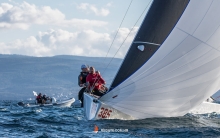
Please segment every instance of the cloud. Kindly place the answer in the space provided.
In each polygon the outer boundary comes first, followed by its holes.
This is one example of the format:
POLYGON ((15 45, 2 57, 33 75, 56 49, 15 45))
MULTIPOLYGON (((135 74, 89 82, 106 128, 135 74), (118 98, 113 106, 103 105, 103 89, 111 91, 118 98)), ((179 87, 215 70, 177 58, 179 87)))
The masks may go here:
POLYGON ((107 25, 107 22, 95 20, 81 19, 73 19, 69 20, 64 20, 59 24, 62 26, 66 26, 66 27, 70 26, 75 27, 79 29, 87 29, 93 27, 99 27, 107 25))
POLYGON ((52 8, 48 6, 38 7, 36 5, 27 3, 28 2, 23 2, 23 3, 19 5, 19 4, 12 5, 7 3, 1 3, 0 8, 0 29, 10 29, 17 28, 25 30, 29 28, 30 26, 34 24, 43 25, 52 25, 68 27, 87 28, 104 26, 108 23, 106 22, 96 20, 80 19, 72 18, 74 19, 67 20, 62 12, 57 9, 52 9, 52 8))
POLYGON ((112 5, 112 3, 107 3, 106 5, 107 7, 111 7, 112 5))
MULTIPOLYGON (((75 32, 70 32, 66 30, 59 29, 55 30, 52 29, 44 32, 40 32, 35 36, 31 36, 24 40, 19 39, 9 43, 0 43, 0 48, 1 54, 15 54, 35 56, 39 56, 39 57, 43 56, 66 55, 74 55, 94 57, 105 57, 116 33, 116 30, 110 34, 106 33, 102 33, 96 32, 92 30, 87 30, 75 32)), ((118 35, 114 41, 114 43, 111 48, 108 54, 109 57, 113 57, 115 54, 115 57, 123 58, 135 35, 137 31, 136 27, 130 34, 130 35, 123 45, 122 44, 130 31, 130 29, 126 28, 120 28, 118 34, 118 35)))
MULTIPOLYGON (((106 16, 110 13, 108 9, 104 8, 99 9, 94 5, 87 3, 82 3, 78 5, 77 8, 81 10, 86 11, 88 13, 93 12, 91 13, 95 13, 96 16, 106 16)), ((110 7, 112 5, 109 3, 108 2, 107 7, 110 7)))

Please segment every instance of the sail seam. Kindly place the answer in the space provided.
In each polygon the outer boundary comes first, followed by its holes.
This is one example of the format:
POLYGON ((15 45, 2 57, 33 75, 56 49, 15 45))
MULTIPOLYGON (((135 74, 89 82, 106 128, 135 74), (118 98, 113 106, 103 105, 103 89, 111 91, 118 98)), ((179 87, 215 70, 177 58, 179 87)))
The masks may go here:
MULTIPOLYGON (((174 112, 186 104, 189 103, 192 108, 191 101, 192 100, 197 96, 197 95, 201 93, 202 92, 198 92, 194 97, 194 98, 191 99, 180 106, 168 114, 170 114, 174 112)), ((208 88, 208 86, 209 88, 212 83, 210 82, 210 83, 204 90, 208 88)), ((214 80, 213 78, 213 81, 217 79, 216 78, 218 78, 220 75, 218 75, 214 80)), ((201 89, 201 91, 202 91, 202 90, 201 89)))
MULTIPOLYGON (((176 49, 179 45, 183 43, 188 36, 178 44, 175 48, 168 53, 160 60, 149 68, 141 73, 132 79, 136 79, 137 78, 146 72, 151 69, 160 62, 166 57, 169 55, 170 55, 170 53, 174 51, 174 49, 176 49)), ((129 86, 134 83, 135 82, 128 84, 125 86, 121 88, 124 88, 126 87, 129 86)), ((140 81, 142 79, 144 79, 144 77, 143 77, 138 80, 140 81)), ((128 79, 127 77, 127 80, 131 77, 131 75, 128 79)), ((145 77, 147 77, 146 75, 145 77)), ((183 56, 184 56, 184 55, 183 54, 183 56)), ((125 81, 126 81, 126 80, 125 79, 125 81)))
MULTIPOLYGON (((161 88, 174 85, 178 83, 180 83, 191 79, 194 78, 201 76, 202 75, 198 75, 198 76, 193 77, 179 82, 172 84, 161 87, 159 88, 161 88)), ((201 84, 204 83, 208 82, 213 80, 213 78, 212 79, 201 83, 201 84)), ((109 100, 106 102, 112 102, 114 101, 109 101, 109 100)), ((208 73, 212 71, 212 70, 210 71, 206 73, 208 73)), ((214 70, 217 69, 216 67, 215 69, 212 69, 214 70)), ((186 87, 182 88, 183 89, 188 87, 186 87)), ((150 89, 153 90, 157 90, 155 89, 150 89)), ((219 78, 217 77, 215 78, 214 79, 219 78)), ((167 93, 169 92, 165 92, 163 93, 167 93)), ((195 84, 198 85, 200 84, 195 84)), ((177 89, 180 90, 181 90, 181 89, 177 89)), ((150 94, 153 95, 155 94, 150 94)), ((149 96, 151 95, 146 95, 149 96)), ((219 69, 220 67, 218 67, 219 69)), ((194 84, 193 86, 195 86, 194 84)), ((158 92, 157 94, 159 94, 158 92)), ((159 101, 158 99, 157 101, 159 101)), ((139 99, 139 101, 140 101, 140 100, 139 99)), ((115 103, 116 103, 116 102, 115 101, 115 103)))
MULTIPOLYGON (((192 85, 188 87, 185 87, 180 89, 169 91, 158 93, 149 94, 140 96, 132 96, 132 98, 136 98, 144 96, 148 96, 157 95, 164 94, 176 91, 183 90, 188 88, 195 87, 195 86, 210 82, 211 81, 213 81, 211 80, 213 79, 209 80, 198 84, 192 85)), ((124 98, 126 98, 122 96, 121 98, 121 96, 116 99, 118 100, 124 98)), ((153 89, 149 90, 145 91, 145 92, 153 90, 154 90, 156 89, 153 89)), ((136 101, 134 100, 128 100, 131 101, 136 101)), ((148 101, 153 101, 151 100, 145 100, 148 101)), ((157 100, 161 100, 163 99, 159 99, 157 100)), ((140 101, 142 100, 137 100, 140 101)), ((162 86, 161 88, 163 88, 162 86)))
MULTIPOLYGON (((195 93, 194 95, 182 97, 177 98, 163 99, 153 100, 156 101, 165 101, 169 100, 182 99, 189 97, 192 97, 196 95, 195 93)), ((139 101, 136 100, 131 100, 128 102, 133 101, 131 102, 136 102, 141 101, 139 102, 143 101, 141 102, 145 102, 148 100, 137 100, 139 101)), ((107 103, 116 103, 115 106, 118 102, 119 104, 119 101, 112 101, 107 103)), ((147 101, 150 102, 152 101, 147 101)), ((129 105, 128 103, 127 105, 129 105)))
MULTIPOLYGON (((180 81, 172 84, 170 84, 165 86, 159 87, 157 88, 161 88, 174 85, 188 80, 201 76, 201 74, 196 76, 180 81)), ((204 72, 207 73, 208 73, 218 68, 220 68, 220 66, 217 67, 207 72, 204 72)), ((208 63, 202 65, 198 67, 196 68, 198 68, 207 64, 208 63)), ((217 59, 218 58, 219 58, 219 56, 216 58, 212 60, 212 61, 217 59)), ((188 72, 193 71, 191 70, 189 71, 183 74, 189 73, 188 72)), ((150 86, 145 86, 147 87, 152 86, 152 85, 148 85, 150 86)), ((150 90, 154 90, 156 89, 152 89, 150 90)), ((196 69, 192 69, 194 70, 196 69)), ((182 73, 181 75, 183 75, 182 73)), ((154 85, 156 84, 152 84, 154 85)), ((179 76, 179 75, 178 74, 178 76, 179 76)), ((176 75, 176 77, 177 77, 177 76, 176 75)), ((172 79, 172 78, 171 77, 171 79, 172 79)), ((203 74, 204 74, 204 73, 203 73, 203 74)))
MULTIPOLYGON (((177 27, 174 27, 181 31, 196 39, 201 42, 205 44, 211 48, 219 52, 220 52, 219 50, 211 46, 205 42, 188 33, 177 27)), ((139 75, 134 78, 134 79, 137 78, 143 74, 149 70, 147 70, 143 72, 139 75)), ((178 46, 174 48, 174 49, 178 47, 184 40, 185 42, 185 40, 188 36, 182 41, 182 42, 177 45, 178 46)), ((130 84, 129 84, 121 88, 124 88, 131 85, 132 84, 134 84, 132 83, 130 84)), ((180 58, 186 55, 187 55, 188 51, 187 53, 180 57, 180 58)), ((144 77, 140 78, 139 80, 140 82, 140 79, 144 79, 144 77)), ((170 54, 171 53, 167 54, 164 58, 170 54)), ((198 44, 195 48, 199 46, 198 44)), ((172 64, 174 62, 173 60, 172 64)), ((150 68, 151 69, 153 66, 150 68)), ((145 77, 147 77, 146 75, 145 77)))
POLYGON ((192 34, 194 34, 199 27, 201 23, 202 23, 208 12, 213 2, 213 0, 212 1, 209 7, 204 15, 203 19, 201 20, 199 24, 195 30, 192 34))
MULTIPOLYGON (((161 117, 159 115, 151 114, 145 112, 141 112, 137 110, 133 109, 129 109, 121 106, 116 106, 112 107, 114 108, 126 114, 128 114, 124 112, 117 108, 117 107, 130 111, 134 112, 134 111, 144 114, 146 114, 157 117, 161 117)), ((132 116, 133 116, 133 115, 132 114, 132 116)))
MULTIPOLYGON (((193 70, 199 68, 197 67, 189 71, 178 75, 168 79, 169 80, 176 77, 187 73, 193 70)), ((183 67, 184 66, 188 64, 186 64, 182 66, 171 71, 171 72, 183 67)), ((192 62, 200 58, 206 54, 205 52, 205 54, 192 61, 192 62)), ((126 86, 121 88, 121 90, 128 86, 132 85, 130 84, 131 85, 126 85, 126 86)), ((199 67, 203 66, 208 63, 208 62, 206 63, 199 66, 199 67)), ((157 79, 159 77, 164 76, 162 75, 160 76, 159 76, 153 79, 157 79)), ((216 58, 210 61, 209 62, 210 62, 216 59, 217 58, 219 57, 216 57, 216 58)), ((151 84, 153 85, 148 85, 148 87, 154 85, 156 84, 151 84)), ((140 79, 144 79, 142 78, 141 77, 138 81, 142 81, 140 79)), ((209 52, 208 50, 207 54, 209 52)), ((143 76, 146 77, 148 76, 143 76)), ((148 80, 151 81, 153 80, 148 80)), ((156 73, 155 71, 154 73, 156 73)), ((169 71, 169 73, 170 73, 170 72, 169 71)), ((168 74, 168 73, 167 72, 167 74, 168 74)), ((166 74, 165 73, 165 75, 166 75, 166 74)), ((165 81, 165 80, 164 79, 164 81, 165 81)), ((148 82, 148 81, 147 80, 147 82, 148 82)), ((162 80, 162 82, 163 82, 163 81, 162 80)), ((123 93, 123 92, 122 91, 122 93, 123 93)))
POLYGON ((201 40, 198 38, 192 35, 185 31, 180 28, 176 27, 177 29, 183 32, 196 39, 200 41, 213 49, 219 52, 220 52, 220 50, 219 50, 216 48, 210 45, 206 42, 205 42, 202 40, 201 40))
MULTIPOLYGON (((166 92, 153 94, 145 95, 143 96, 149 96, 154 95, 165 94, 170 92, 177 91, 192 87, 203 84, 204 83, 211 83, 209 82, 213 81, 213 79, 219 78, 217 77, 215 78, 213 78, 207 81, 197 84, 193 85, 189 87, 185 87, 180 89, 175 90, 166 92)), ((139 101, 153 101, 151 100, 137 100, 139 101)), ((114 101, 108 101, 109 103, 114 102, 112 103, 116 103, 119 101, 112 102, 114 101)), ((160 101, 165 99, 156 99, 158 100, 153 100, 156 101, 160 101)), ((170 99, 168 100, 176 99, 180 99, 178 98, 172 98, 170 99)), ((135 103, 136 100, 128 100, 130 101, 134 101, 135 103)), ((124 98, 126 97, 122 97, 120 99, 124 98)), ((162 87, 161 87, 159 88, 164 88, 162 87)), ((154 89, 153 89, 151 90, 156 90, 154 89)), ((139 95, 138 97, 140 97, 139 95)), ((118 98, 117 100, 119 100, 118 98)))
MULTIPOLYGON (((179 99, 177 100, 181 99, 185 99, 189 97, 189 98, 192 97, 196 96, 196 94, 194 95, 188 96, 176 98, 171 99, 167 99, 153 100, 156 101, 163 101, 172 100, 179 99)), ((138 105, 137 106, 145 107, 149 107, 162 108, 166 108, 168 107, 164 107, 150 106, 145 105, 147 106, 143 106, 143 102, 139 104, 137 104, 134 106, 138 105)), ((134 105, 134 104, 123 103, 111 102, 107 102, 110 103, 117 103, 113 106, 117 106, 118 104, 127 105, 134 105)), ((138 101, 134 101, 132 102, 136 102, 138 101)), ((149 100, 149 102, 150 102, 150 101, 149 100)), ((152 103, 152 102, 151 101, 151 103, 152 103)), ((147 103, 146 102, 146 104, 147 104, 147 103)))

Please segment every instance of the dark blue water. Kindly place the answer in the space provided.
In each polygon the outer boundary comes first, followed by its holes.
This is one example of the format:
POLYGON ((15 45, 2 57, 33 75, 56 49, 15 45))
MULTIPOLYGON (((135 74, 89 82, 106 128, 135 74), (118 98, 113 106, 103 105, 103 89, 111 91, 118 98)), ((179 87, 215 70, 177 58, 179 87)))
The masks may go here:
POLYGON ((32 108, 24 108, 17 105, 17 101, 0 101, 0 137, 23 137, 21 138, 32 137, 43 138, 52 137, 56 138, 63 137, 116 137, 114 138, 123 137, 220 137, 220 115, 215 113, 196 116, 197 115, 188 114, 182 117, 170 118, 158 118, 139 120, 109 120, 87 121, 84 116, 84 112, 82 108, 73 108, 75 107, 65 108, 52 107, 50 108, 46 107, 32 108), (98 126, 98 133, 93 133, 95 124, 98 126), (106 130, 110 131, 112 132, 106 132, 106 130), (120 131, 122 132, 115 132, 120 131))

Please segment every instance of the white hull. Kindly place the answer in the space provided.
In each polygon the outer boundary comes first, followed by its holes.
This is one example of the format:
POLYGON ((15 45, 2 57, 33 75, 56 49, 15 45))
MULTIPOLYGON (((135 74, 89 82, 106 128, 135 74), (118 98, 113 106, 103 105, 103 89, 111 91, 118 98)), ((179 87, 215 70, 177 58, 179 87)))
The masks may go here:
POLYGON ((49 104, 25 104, 22 106, 27 107, 48 107, 52 106, 65 107, 70 107, 75 101, 75 99, 74 98, 70 98, 70 99, 63 101, 58 102, 49 104))
POLYGON ((204 102, 198 106, 190 111, 189 113, 198 114, 204 114, 216 112, 216 113, 220 113, 220 104, 216 103, 206 102, 204 102))
POLYGON ((131 116, 123 113, 115 109, 108 105, 107 105, 100 101, 96 98, 86 93, 84 93, 84 109, 86 118, 89 120, 107 119, 115 119, 128 120, 132 120, 136 119, 131 116))

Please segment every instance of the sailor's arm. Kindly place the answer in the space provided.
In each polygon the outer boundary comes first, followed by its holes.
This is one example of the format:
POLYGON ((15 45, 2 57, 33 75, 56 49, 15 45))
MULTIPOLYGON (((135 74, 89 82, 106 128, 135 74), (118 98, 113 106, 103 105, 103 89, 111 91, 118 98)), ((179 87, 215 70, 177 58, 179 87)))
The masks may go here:
POLYGON ((81 88, 80 84, 81 86, 81 75, 79 75, 78 78, 78 84, 81 88))
POLYGON ((81 87, 85 87, 85 84, 82 83, 82 76, 80 74, 78 77, 78 85, 81 87))
POLYGON ((99 75, 100 79, 99 77, 100 82, 104 85, 106 84, 105 80, 100 76, 99 75))

